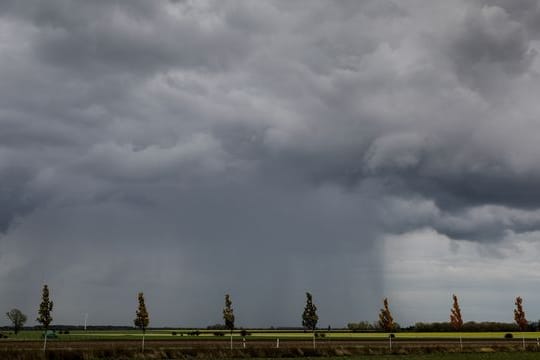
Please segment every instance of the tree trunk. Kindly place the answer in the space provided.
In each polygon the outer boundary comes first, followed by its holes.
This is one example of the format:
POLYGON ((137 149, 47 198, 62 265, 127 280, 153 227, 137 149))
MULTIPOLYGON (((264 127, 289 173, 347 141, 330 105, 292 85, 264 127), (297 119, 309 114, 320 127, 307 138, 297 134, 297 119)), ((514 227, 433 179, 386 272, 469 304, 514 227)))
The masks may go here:
POLYGON ((145 340, 145 331, 143 331, 142 342, 142 352, 144 352, 145 340))
POLYGON ((460 343, 460 348, 462 352, 463 350, 463 348, 462 337, 460 333, 460 339, 459 337, 460 343))
POLYGON ((46 351, 47 337, 48 333, 47 335, 47 330, 46 328, 44 335, 44 340, 43 351, 46 351))
POLYGON ((313 331, 313 349, 317 348, 316 347, 315 335, 315 331, 313 331))
POLYGON ((233 332, 231 329, 230 336, 230 350, 234 349, 233 348, 233 332))

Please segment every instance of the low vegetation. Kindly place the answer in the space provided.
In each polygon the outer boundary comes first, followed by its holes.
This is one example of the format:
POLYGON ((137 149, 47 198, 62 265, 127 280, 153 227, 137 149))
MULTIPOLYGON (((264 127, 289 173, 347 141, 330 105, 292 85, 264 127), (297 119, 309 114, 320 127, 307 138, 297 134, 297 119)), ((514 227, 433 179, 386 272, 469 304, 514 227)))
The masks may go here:
POLYGON ((107 359, 111 360, 148 359, 158 360, 171 359, 195 359, 202 360, 225 359, 244 359, 248 358, 269 359, 294 358, 354 359, 385 360, 466 360, 471 359, 479 360, 498 359, 521 360, 538 359, 540 354, 537 349, 528 349, 529 351, 520 351, 518 347, 509 346, 487 347, 469 349, 465 352, 460 352, 450 348, 436 347, 422 347, 400 348, 390 351, 386 348, 376 347, 328 347, 315 349, 308 347, 301 348, 297 347, 281 349, 269 348, 258 348, 236 349, 231 350, 226 347, 218 348, 185 348, 181 349, 173 347, 148 348, 143 354, 138 347, 118 347, 112 347, 89 349, 50 349, 45 353, 39 349, 31 351, 15 348, 0 350, 0 358, 5 359, 30 360, 98 360, 107 359))

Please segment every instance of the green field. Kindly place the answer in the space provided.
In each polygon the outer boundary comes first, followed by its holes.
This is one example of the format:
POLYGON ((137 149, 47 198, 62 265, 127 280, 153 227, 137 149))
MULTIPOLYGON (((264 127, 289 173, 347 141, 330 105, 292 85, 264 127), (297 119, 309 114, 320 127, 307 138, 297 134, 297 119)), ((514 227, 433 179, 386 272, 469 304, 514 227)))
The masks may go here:
MULTIPOLYGON (((525 351, 521 344, 521 332, 513 333, 515 341, 504 341, 505 332, 459 333, 418 333, 408 332, 396 333, 395 346, 390 348, 387 334, 379 333, 320 332, 326 336, 316 339, 319 345, 315 350, 311 345, 312 334, 299 331, 247 330, 252 334, 246 337, 247 347, 243 348, 239 331, 234 333, 234 349, 228 349, 229 334, 223 330, 224 336, 215 336, 214 331, 202 330, 199 336, 188 335, 191 330, 182 329, 154 330, 147 331, 144 357, 141 353, 141 331, 134 330, 109 330, 93 331, 71 330, 69 334, 58 333, 58 338, 49 340, 47 359, 119 359, 146 358, 156 360, 194 358, 201 360, 248 358, 268 359, 279 358, 374 360, 447 360, 489 359, 498 360, 508 359, 525 360, 540 359, 540 347, 535 344, 540 332, 523 333, 529 341, 525 351), (464 340, 464 349, 461 353, 458 339, 461 335, 464 340), (275 347, 276 339, 280 339, 284 346, 275 347), (345 342, 348 340, 365 340, 365 343, 345 342)), ((41 345, 41 331, 35 330, 27 331, 14 335, 7 332, 10 338, 0 340, 0 359, 44 360, 41 345)))
MULTIPOLYGON (((450 339, 457 339, 461 336, 464 340, 471 339, 495 339, 499 340, 504 338, 505 332, 501 332, 435 333, 403 332, 395 333, 395 340, 450 339)), ((139 339, 143 336, 139 330, 105 331, 90 331, 74 330, 67 334, 58 334, 58 339, 65 341, 74 340, 120 340, 139 339)), ((204 340, 211 340, 228 339, 230 333, 223 331, 224 336, 215 336, 213 331, 202 330, 198 336, 188 335, 191 330, 148 330, 145 337, 149 340, 195 340, 199 339, 204 340), (177 335, 172 335, 174 331, 177 335)), ((257 330, 248 330, 250 335, 246 336, 247 340, 273 340, 277 339, 288 340, 308 340, 312 338, 312 334, 299 331, 279 331, 257 330)), ((320 332, 325 336, 318 339, 319 341, 338 340, 371 340, 386 339, 389 334, 381 333, 324 332, 320 332)), ((37 340, 41 338, 41 332, 36 330, 30 331, 23 331, 16 335, 10 335, 10 340, 37 340)), ((513 334, 515 339, 519 339, 523 336, 528 340, 540 338, 540 332, 514 332, 513 334)), ((241 334, 237 331, 233 335, 234 338, 241 338, 241 334)))

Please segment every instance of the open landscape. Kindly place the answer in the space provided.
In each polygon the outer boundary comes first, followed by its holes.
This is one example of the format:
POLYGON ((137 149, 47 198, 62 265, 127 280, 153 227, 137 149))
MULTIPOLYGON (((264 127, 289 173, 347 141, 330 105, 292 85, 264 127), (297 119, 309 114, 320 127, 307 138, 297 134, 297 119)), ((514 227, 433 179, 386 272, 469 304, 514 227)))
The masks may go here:
POLYGON ((136 330, 104 330, 96 331, 72 330, 67 334, 59 333, 57 338, 48 340, 47 353, 42 350, 42 332, 37 330, 26 330, 13 337, 0 340, 0 356, 17 354, 29 359, 47 354, 50 358, 83 359, 113 358, 111 356, 147 357, 153 359, 163 359, 193 357, 201 358, 290 357, 342 357, 384 359, 389 355, 405 359, 531 359, 540 353, 540 332, 514 333, 514 339, 504 338, 508 333, 499 332, 467 333, 426 333, 406 332, 396 333, 390 344, 388 334, 380 333, 354 333, 342 331, 328 331, 318 333, 315 350, 312 345, 312 334, 301 331, 290 331, 259 329, 248 329, 249 334, 244 336, 239 332, 233 332, 233 347, 231 351, 229 336, 216 335, 214 331, 195 329, 153 329, 147 331, 144 352, 141 348, 142 333, 136 330), (463 340, 461 348, 459 341, 460 336, 463 340), (191 335, 197 331, 200 335, 191 335))
MULTIPOLYGON (((506 332, 431 332, 427 333, 417 332, 396 332, 392 340, 397 341, 431 340, 458 341, 461 336, 465 340, 505 341, 510 342, 521 341, 523 336, 530 344, 540 338, 540 332, 512 332, 513 339, 505 339, 506 332)), ((166 329, 160 330, 148 329, 145 334, 147 341, 158 340, 168 340, 182 342, 229 341, 229 332, 200 329, 166 329), (196 331, 200 335, 192 335, 196 331)), ((51 339, 50 345, 55 341, 81 341, 90 340, 94 341, 109 340, 113 341, 120 340, 141 340, 142 334, 140 330, 70 330, 68 334, 63 334, 62 331, 57 332, 58 339, 51 339)), ((245 329, 249 334, 243 337, 238 329, 233 332, 233 339, 241 344, 241 340, 245 338, 247 342, 254 341, 267 341, 275 344, 276 338, 282 341, 309 341, 311 345, 312 333, 299 330, 293 331, 289 330, 245 329)), ((317 331, 317 344, 339 341, 388 341, 389 334, 380 332, 362 333, 361 332, 337 331, 317 331)), ((11 335, 6 339, 1 339, 0 344, 4 344, 8 341, 36 341, 42 339, 43 332, 39 330, 24 330, 16 335, 11 335)))
POLYGON ((93 360, 344 359, 395 360, 540 360, 540 0, 0 0, 0 360, 93 360))

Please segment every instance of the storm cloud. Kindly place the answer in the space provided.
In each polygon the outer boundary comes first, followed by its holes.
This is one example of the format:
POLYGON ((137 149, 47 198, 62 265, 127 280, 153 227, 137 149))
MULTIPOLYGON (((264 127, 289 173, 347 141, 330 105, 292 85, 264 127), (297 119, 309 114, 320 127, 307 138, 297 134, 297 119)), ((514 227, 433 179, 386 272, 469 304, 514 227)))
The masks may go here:
MULTIPOLYGON (((224 292, 231 292, 240 326, 299 325, 305 290, 313 291, 323 326, 375 318, 381 298, 390 292, 404 308, 415 275, 401 280, 395 267, 404 254, 387 249, 392 242, 410 244, 408 267, 416 256, 429 250, 433 259, 450 256, 464 260, 472 252, 485 259, 477 266, 488 266, 496 258, 520 260, 519 244, 536 244, 540 222, 539 104, 536 98, 540 90, 540 7, 537 1, 256 1, 0 1, 0 275, 2 308, 17 306, 31 314, 37 306, 41 283, 48 282, 56 303, 56 323, 78 323, 87 312, 92 323, 131 324, 137 291, 145 291, 153 325, 205 326, 219 321, 224 292)), ((457 285, 451 273, 440 273, 430 289, 442 298, 457 290, 475 296, 468 284, 457 285)), ((498 304, 483 315, 501 321, 498 304)), ((416 313, 402 311, 400 323, 414 321, 416 313)), ((486 279, 489 294, 498 289, 486 279)), ((419 276, 425 269, 410 265, 419 276)))

